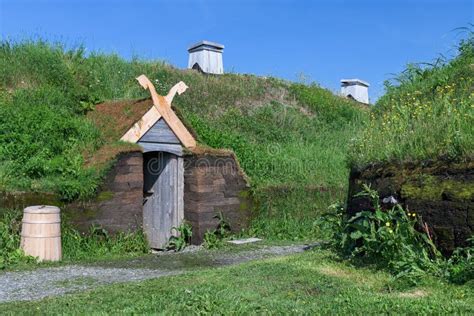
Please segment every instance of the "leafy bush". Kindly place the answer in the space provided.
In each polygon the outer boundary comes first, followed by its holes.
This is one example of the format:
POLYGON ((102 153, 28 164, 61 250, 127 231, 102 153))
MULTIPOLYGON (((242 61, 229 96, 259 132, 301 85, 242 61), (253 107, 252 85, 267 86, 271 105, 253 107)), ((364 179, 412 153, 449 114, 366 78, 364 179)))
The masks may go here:
POLYGON ((328 226, 333 233, 331 241, 333 246, 343 254, 354 260, 372 264, 388 270, 398 279, 406 281, 415 285, 424 275, 443 276, 454 282, 463 283, 473 278, 473 248, 458 249, 449 260, 444 259, 425 231, 421 232, 416 228, 422 227, 422 219, 415 214, 405 210, 398 204, 387 210, 383 210, 379 203, 379 195, 365 185, 365 190, 358 195, 369 196, 373 202, 374 211, 363 211, 350 218, 346 216, 344 209, 338 205, 334 205, 331 212, 324 217, 322 224, 328 226))

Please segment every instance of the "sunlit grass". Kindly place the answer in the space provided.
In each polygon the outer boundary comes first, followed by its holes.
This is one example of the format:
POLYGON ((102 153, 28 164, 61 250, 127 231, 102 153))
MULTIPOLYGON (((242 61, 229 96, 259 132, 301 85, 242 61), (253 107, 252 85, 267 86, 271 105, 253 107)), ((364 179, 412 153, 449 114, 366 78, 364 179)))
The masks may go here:
POLYGON ((448 313, 467 314, 473 313, 474 295, 472 287, 447 285, 435 280, 427 280, 423 286, 407 290, 396 289, 389 275, 366 268, 355 268, 337 260, 330 252, 318 250, 312 252, 242 264, 237 266, 208 270, 203 270, 175 277, 168 277, 136 283, 128 283, 102 287, 86 292, 32 302, 11 303, 0 305, 1 309, 8 313, 62 314, 117 313, 147 313, 181 314, 188 313, 231 314, 252 314, 256 313, 279 314, 297 313, 302 314, 444 314, 448 313))
POLYGON ((411 65, 398 77, 399 83, 395 85, 387 84, 387 92, 377 103, 371 115, 369 124, 353 144, 351 154, 352 165, 363 166, 371 162, 397 160, 414 160, 433 159, 439 157, 451 159, 468 159, 474 157, 474 38, 472 32, 467 40, 463 41, 459 47, 459 55, 448 63, 424 67, 411 65))

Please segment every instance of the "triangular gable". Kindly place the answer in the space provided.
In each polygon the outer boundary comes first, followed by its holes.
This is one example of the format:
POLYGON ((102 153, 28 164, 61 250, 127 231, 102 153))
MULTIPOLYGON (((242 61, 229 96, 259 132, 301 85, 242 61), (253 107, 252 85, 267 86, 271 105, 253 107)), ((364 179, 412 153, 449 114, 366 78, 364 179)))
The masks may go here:
POLYGON ((160 118, 139 140, 138 142, 149 142, 160 143, 177 144, 181 143, 164 119, 160 118))
POLYGON ((176 93, 181 94, 188 88, 182 81, 177 84, 171 89, 166 97, 157 94, 153 85, 147 77, 141 74, 137 79, 144 89, 149 89, 152 97, 154 106, 140 119, 122 136, 121 140, 129 142, 136 143, 162 118, 182 144, 185 147, 190 149, 196 147, 196 142, 194 138, 171 108, 171 103, 176 93))

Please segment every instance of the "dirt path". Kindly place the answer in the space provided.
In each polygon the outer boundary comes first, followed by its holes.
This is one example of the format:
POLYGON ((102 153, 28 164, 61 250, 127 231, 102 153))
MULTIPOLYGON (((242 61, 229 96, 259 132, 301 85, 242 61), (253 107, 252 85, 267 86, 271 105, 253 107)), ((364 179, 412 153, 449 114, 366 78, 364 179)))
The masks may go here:
POLYGON ((0 273, 0 303, 4 302, 26 300, 37 300, 45 297, 61 295, 68 293, 86 290, 105 284, 143 280, 184 273, 206 268, 230 265, 255 260, 303 252, 306 247, 302 245, 294 246, 266 246, 255 249, 239 251, 226 251, 222 252, 201 250, 196 252, 150 255, 128 260, 116 261, 79 265, 73 265, 51 268, 42 268, 31 271, 9 272, 0 273))

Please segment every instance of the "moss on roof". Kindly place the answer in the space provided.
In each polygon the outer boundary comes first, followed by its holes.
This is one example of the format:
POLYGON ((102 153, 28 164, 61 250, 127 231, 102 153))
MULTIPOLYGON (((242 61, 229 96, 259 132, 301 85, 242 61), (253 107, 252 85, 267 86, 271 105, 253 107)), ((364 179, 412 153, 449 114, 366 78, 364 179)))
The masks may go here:
MULTIPOLYGON (((98 150, 91 154, 86 154, 86 167, 100 167, 105 165, 116 157, 121 153, 141 151, 140 145, 120 141, 120 138, 154 105, 150 97, 148 99, 108 101, 97 105, 93 111, 89 112, 87 116, 101 132, 104 140, 104 143, 98 150)), ((192 155, 203 156, 208 155, 226 157, 232 157, 237 160, 236 156, 232 150, 224 149, 217 149, 201 145, 199 145, 194 148, 185 150, 185 154, 192 155)), ((182 117, 177 109, 173 108, 186 127, 196 139, 197 135, 187 122, 182 117)))
POLYGON ((109 101, 96 105, 95 110, 88 113, 87 117, 98 127, 107 143, 118 141, 153 105, 152 100, 150 99, 142 99, 140 100, 129 100, 109 101))

